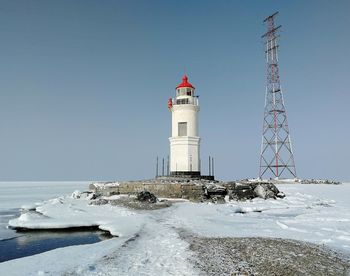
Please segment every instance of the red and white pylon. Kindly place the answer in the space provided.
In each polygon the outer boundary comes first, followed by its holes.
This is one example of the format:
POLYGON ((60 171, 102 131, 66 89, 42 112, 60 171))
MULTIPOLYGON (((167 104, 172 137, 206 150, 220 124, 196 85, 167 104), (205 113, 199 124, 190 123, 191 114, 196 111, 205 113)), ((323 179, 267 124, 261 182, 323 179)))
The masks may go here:
POLYGON ((297 178, 296 170, 287 119, 282 90, 280 82, 278 60, 278 49, 279 45, 277 40, 279 36, 277 33, 281 26, 275 27, 274 19, 278 11, 264 20, 267 26, 267 31, 262 37, 265 41, 266 47, 267 77, 265 103, 262 141, 261 145, 259 178, 273 178, 277 179, 284 178, 297 178))

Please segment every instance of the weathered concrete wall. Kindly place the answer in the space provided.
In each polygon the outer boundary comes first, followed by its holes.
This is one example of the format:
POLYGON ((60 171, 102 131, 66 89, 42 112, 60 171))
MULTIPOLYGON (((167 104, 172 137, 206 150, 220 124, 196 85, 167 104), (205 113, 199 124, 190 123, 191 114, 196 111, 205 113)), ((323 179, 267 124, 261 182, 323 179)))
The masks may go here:
POLYGON ((93 184, 90 185, 90 189, 105 196, 109 196, 119 194, 136 194, 142 191, 146 190, 154 194, 158 197, 177 198, 182 198, 192 200, 197 200, 201 199, 204 195, 204 190, 202 185, 191 184, 173 183, 169 184, 161 183, 150 183, 138 182, 123 182, 116 186, 96 186, 93 184))

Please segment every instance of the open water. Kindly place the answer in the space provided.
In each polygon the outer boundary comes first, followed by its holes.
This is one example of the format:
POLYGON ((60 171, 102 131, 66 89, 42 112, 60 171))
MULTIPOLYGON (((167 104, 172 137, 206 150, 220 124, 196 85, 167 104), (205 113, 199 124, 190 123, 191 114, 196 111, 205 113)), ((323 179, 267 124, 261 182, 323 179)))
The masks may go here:
POLYGON ((20 235, 16 237, 3 240, 0 240, 0 262, 2 262, 18 258, 29 256, 58 248, 76 245, 89 244, 95 243, 111 237, 103 231, 97 231, 92 229, 80 230, 62 231, 31 231, 19 232, 20 235))

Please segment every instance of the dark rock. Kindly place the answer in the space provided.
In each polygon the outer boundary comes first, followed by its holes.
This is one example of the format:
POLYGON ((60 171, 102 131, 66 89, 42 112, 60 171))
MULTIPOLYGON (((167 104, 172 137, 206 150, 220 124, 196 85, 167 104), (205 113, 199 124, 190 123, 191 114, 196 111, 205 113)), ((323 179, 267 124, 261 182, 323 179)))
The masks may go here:
POLYGON ((105 205, 109 203, 109 201, 105 199, 99 199, 95 200, 91 200, 89 204, 90 205, 105 205))
POLYGON ((265 184, 268 188, 270 190, 275 194, 278 194, 279 192, 278 188, 273 184, 272 183, 269 183, 265 184))
MULTIPOLYGON (((276 198, 279 193, 280 193, 276 186, 275 185, 271 183, 262 182, 259 182, 255 183, 236 183, 233 187, 233 185, 228 186, 228 194, 230 199, 239 200, 247 200, 252 199, 258 197, 266 199, 271 198, 276 198)), ((283 194, 278 195, 282 198, 283 194)))
POLYGON ((220 196, 211 196, 210 198, 213 203, 218 204, 222 204, 226 203, 225 198, 226 197, 220 196))
POLYGON ((98 198, 98 195, 95 193, 93 193, 90 198, 92 200, 94 200, 98 198))
POLYGON ((86 192, 82 192, 80 196, 82 198, 86 198, 90 200, 94 200, 98 198, 98 196, 95 192, 89 191, 84 191, 86 192))
POLYGON ((266 193, 266 199, 270 198, 274 198, 275 199, 280 192, 278 189, 275 185, 271 183, 266 183, 268 184, 263 184, 264 187, 265 185, 266 193))
POLYGON ((255 184, 252 183, 236 183, 235 186, 235 190, 248 190, 252 188, 254 186, 251 186, 255 184))
POLYGON ((250 187, 246 189, 241 189, 233 190, 231 193, 231 195, 232 199, 241 200, 253 199, 253 198, 257 197, 255 193, 254 192, 253 187, 250 187))
POLYGON ((226 187, 212 183, 209 183, 204 186, 203 185, 204 195, 206 200, 210 200, 214 203, 225 203, 225 196, 227 195, 227 191, 226 187))
POLYGON ((205 191, 204 191, 206 195, 210 196, 214 195, 218 195, 225 196, 227 195, 227 189, 225 187, 215 184, 207 184, 204 188, 205 191))
POLYGON ((260 183, 262 184, 258 184, 254 189, 254 193, 255 193, 257 197, 264 198, 262 199, 276 198, 279 193, 279 191, 275 185, 270 183, 260 183))
POLYGON ((157 198, 154 194, 149 192, 150 191, 142 191, 137 194, 137 200, 143 202, 155 203, 157 202, 157 198))

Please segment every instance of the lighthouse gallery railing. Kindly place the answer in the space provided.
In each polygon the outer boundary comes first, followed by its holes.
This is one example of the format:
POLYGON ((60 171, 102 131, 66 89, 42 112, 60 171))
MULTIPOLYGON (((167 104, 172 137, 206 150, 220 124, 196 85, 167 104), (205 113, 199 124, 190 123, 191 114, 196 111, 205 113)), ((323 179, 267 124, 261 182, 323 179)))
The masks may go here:
POLYGON ((199 104, 198 97, 193 97, 191 98, 177 99, 173 99, 173 105, 179 105, 190 104, 198 106, 199 104))

